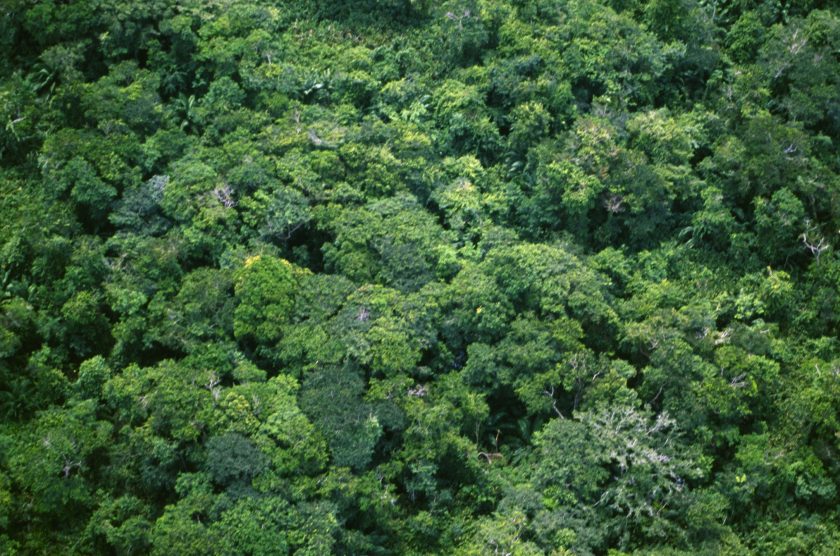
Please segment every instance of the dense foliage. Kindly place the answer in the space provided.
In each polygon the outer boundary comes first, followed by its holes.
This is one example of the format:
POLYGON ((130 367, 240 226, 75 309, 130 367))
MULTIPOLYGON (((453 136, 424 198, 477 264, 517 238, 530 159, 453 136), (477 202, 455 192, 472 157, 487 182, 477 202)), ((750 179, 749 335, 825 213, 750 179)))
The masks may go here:
POLYGON ((4 0, 0 13, 0 554, 288 554, 840 554, 840 264, 840 10, 835 2, 768 0, 357 0, 4 0))

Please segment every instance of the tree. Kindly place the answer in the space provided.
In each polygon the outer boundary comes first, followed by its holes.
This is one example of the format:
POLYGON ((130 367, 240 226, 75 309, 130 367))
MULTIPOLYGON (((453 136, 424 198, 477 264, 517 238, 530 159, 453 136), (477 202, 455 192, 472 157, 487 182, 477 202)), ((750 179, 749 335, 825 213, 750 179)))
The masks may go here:
POLYGON ((297 273, 289 262, 269 256, 255 255, 247 259, 236 277, 235 292, 238 303, 234 311, 233 322, 234 333, 237 339, 252 349, 256 348, 266 354, 282 338, 284 326, 288 321, 294 304, 294 298, 297 287, 297 273))
POLYGON ((328 440, 333 463, 338 466, 347 466, 357 470, 364 469, 370 462, 375 445, 381 434, 381 427, 371 407, 362 400, 364 384, 358 375, 351 367, 341 369, 326 369, 313 372, 303 383, 301 393, 301 407, 328 440))
POLYGON ((8 457, 8 463, 14 483, 31 501, 18 517, 22 523, 29 519, 37 520, 45 524, 64 520, 75 522, 82 518, 94 502, 94 486, 91 481, 111 438, 112 424, 96 419, 94 401, 84 401, 62 408, 56 408, 40 412, 31 428, 17 438, 8 457))
POLYGON ((447 235, 427 212, 422 210, 413 197, 403 195, 369 204, 359 209, 341 210, 332 216, 329 227, 335 231, 335 240, 324 246, 325 263, 331 268, 358 282, 375 282, 405 291, 414 291, 435 278, 440 256, 440 247, 446 240, 447 235))
POLYGON ((537 436, 535 442, 540 454, 535 470, 535 487, 544 494, 545 520, 535 519, 552 528, 540 534, 558 533, 557 526, 565 522, 583 544, 577 548, 585 550, 597 549, 597 545, 585 545, 587 533, 580 527, 597 527, 608 535, 629 532, 632 536, 620 542, 652 536, 674 535, 674 525, 668 522, 687 490, 687 481, 700 476, 702 471, 678 445, 675 435, 675 423, 666 413, 652 417, 634 408, 616 406, 578 414, 575 419, 552 419, 537 436))
POLYGON ((245 437, 236 433, 228 433, 221 436, 216 436, 207 441, 207 469, 214 482, 225 487, 231 487, 241 485, 247 486, 266 466, 266 457, 245 437))

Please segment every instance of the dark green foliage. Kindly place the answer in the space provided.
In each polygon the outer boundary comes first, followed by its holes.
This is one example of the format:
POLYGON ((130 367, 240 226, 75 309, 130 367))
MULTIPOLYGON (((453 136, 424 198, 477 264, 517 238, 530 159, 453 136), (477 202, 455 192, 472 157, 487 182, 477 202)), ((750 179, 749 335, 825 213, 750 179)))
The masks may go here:
POLYGON ((327 369, 313 372, 302 386, 301 397, 301 407, 328 440, 334 464, 338 466, 346 466, 357 469, 363 469, 370 461, 375 444, 381 433, 381 428, 370 406, 364 403, 361 397, 364 391, 364 383, 353 369, 327 369))
POLYGON ((455 555, 837 554, 840 550, 840 236, 840 12, 835 1, 591 0, 373 0, 345 1, 5 0, 0 18, 0 554, 455 555))
POLYGON ((214 482, 224 487, 228 487, 242 483, 247 484, 266 467, 266 457, 244 436, 234 433, 228 434, 211 438, 207 443, 207 469, 214 482))

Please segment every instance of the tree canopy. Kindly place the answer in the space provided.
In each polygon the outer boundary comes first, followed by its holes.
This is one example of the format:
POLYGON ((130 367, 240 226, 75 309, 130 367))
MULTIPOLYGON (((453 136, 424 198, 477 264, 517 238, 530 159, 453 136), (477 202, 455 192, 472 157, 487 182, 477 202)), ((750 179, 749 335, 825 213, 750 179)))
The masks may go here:
POLYGON ((838 554, 840 546, 840 159, 840 9, 836 1, 600 0, 264 0, 5 0, 0 15, 0 554, 454 555, 838 554))

